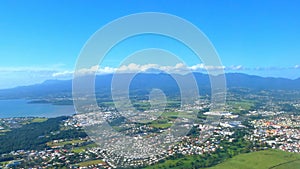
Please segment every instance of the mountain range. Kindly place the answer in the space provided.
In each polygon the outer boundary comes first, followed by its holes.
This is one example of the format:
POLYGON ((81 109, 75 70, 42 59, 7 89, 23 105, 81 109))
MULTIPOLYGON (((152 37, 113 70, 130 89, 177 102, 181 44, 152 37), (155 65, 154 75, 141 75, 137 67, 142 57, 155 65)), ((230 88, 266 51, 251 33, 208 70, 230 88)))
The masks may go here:
MULTIPOLYGON (((300 78, 294 80, 290 79, 283 78, 263 77, 257 76, 238 73, 226 73, 226 82, 227 88, 247 88, 257 90, 300 90, 300 78)), ((58 96, 60 95, 71 96, 72 90, 72 80, 48 80, 40 84, 38 84, 27 86, 22 86, 9 89, 4 89, 0 90, 0 99, 23 98, 39 98, 47 96, 58 96)), ((135 90, 133 89, 146 90, 152 88, 157 88, 171 92, 178 91, 178 85, 175 81, 170 74, 160 73, 138 73, 133 79, 130 85, 130 89, 135 90)), ((95 88, 96 92, 110 92, 113 74, 106 74, 104 75, 97 75, 95 79, 95 88)), ((210 90, 210 82, 208 74, 198 73, 193 73, 194 76, 200 91, 203 90, 210 90)), ((119 78, 127 78, 133 74, 124 74, 119 75, 119 78)), ((183 78, 187 78, 188 75, 175 75, 178 77, 183 78)))

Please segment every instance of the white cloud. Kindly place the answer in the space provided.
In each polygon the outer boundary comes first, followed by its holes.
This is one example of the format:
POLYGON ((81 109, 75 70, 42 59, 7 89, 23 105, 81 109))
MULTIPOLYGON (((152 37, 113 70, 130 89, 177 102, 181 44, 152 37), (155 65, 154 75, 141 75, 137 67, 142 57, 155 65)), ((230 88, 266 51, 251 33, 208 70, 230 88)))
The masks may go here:
POLYGON ((89 68, 85 68, 77 70, 76 72, 68 70, 64 71, 56 72, 52 74, 52 77, 57 78, 71 78, 75 72, 77 76, 81 76, 97 74, 105 74, 114 73, 116 70, 116 68, 107 67, 101 68, 97 65, 96 65, 89 68))
MULTIPOLYGON (((286 67, 264 67, 248 68, 241 65, 223 66, 215 66, 202 64, 198 64, 191 66, 187 66, 182 63, 177 63, 176 65, 170 66, 154 64, 147 64, 143 65, 132 63, 127 65, 123 65, 118 68, 110 67, 100 67, 97 65, 90 67, 92 68, 87 68, 76 71, 78 75, 101 74, 108 74, 117 72, 118 73, 129 73, 146 72, 153 69, 163 71, 168 73, 172 73, 183 74, 191 72, 195 72, 218 71, 247 71, 255 70, 257 71, 272 70, 295 69, 300 69, 300 65, 296 65, 293 67, 288 68, 286 67)), ((59 72, 54 72, 51 77, 60 78, 72 77, 74 73, 73 71, 63 71, 59 72)))
POLYGON ((61 72, 56 72, 52 74, 52 77, 61 78, 68 78, 74 75, 72 74, 75 72, 71 71, 63 71, 61 72))
POLYGON ((251 70, 262 71, 266 71, 275 70, 279 71, 283 70, 287 70, 300 69, 300 65, 294 65, 296 66, 282 67, 274 66, 268 67, 264 67, 248 68, 243 68, 246 69, 251 70))
POLYGON ((133 63, 132 63, 128 65, 123 65, 119 68, 115 68, 116 72, 121 73, 127 73, 142 72, 146 72, 152 69, 154 69, 170 73, 180 73, 185 72, 189 70, 189 68, 184 65, 185 64, 179 63, 173 66, 164 66, 156 64, 149 64, 141 65, 133 63))
MULTIPOLYGON (((75 71, 78 76, 90 75, 95 74, 103 74, 116 73, 114 72, 121 73, 129 73, 146 72, 150 70, 159 70, 164 72, 171 73, 185 74, 185 73, 201 71, 202 72, 208 70, 222 70, 226 68, 223 66, 207 66, 203 64, 199 64, 192 66, 188 67, 182 63, 177 63, 176 65, 172 66, 161 65, 155 64, 147 64, 143 65, 132 63, 131 63, 127 65, 123 65, 118 68, 108 67, 100 67, 97 65, 87 68, 82 69, 75 71)), ((74 71, 63 71, 59 72, 52 73, 52 77, 59 78, 71 77, 74 73, 74 71)))
POLYGON ((100 68, 98 69, 98 73, 102 74, 106 74, 113 73, 116 71, 116 68, 106 67, 102 68, 100 68))
POLYGON ((83 68, 75 71, 74 73, 79 76, 93 74, 97 73, 98 69, 99 71, 99 67, 100 66, 96 65, 94 66, 93 66, 89 68, 83 68))
POLYGON ((202 64, 199 64, 189 67, 189 70, 196 71, 206 71, 204 70, 210 71, 219 70, 223 70, 227 67, 223 66, 219 66, 209 65, 202 64))
POLYGON ((235 65, 231 66, 225 68, 228 70, 244 70, 245 68, 241 65, 235 65))

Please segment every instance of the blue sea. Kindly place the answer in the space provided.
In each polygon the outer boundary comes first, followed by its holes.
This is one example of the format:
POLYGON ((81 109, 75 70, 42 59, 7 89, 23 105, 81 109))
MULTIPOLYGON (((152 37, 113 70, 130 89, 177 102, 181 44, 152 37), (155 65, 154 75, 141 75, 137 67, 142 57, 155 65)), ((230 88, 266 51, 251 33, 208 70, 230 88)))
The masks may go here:
POLYGON ((30 104, 29 105, 28 100, 0 100, 0 118, 22 117, 44 117, 51 118, 49 117, 67 116, 71 115, 76 113, 75 112, 74 107, 71 105, 62 105, 42 104, 30 104))

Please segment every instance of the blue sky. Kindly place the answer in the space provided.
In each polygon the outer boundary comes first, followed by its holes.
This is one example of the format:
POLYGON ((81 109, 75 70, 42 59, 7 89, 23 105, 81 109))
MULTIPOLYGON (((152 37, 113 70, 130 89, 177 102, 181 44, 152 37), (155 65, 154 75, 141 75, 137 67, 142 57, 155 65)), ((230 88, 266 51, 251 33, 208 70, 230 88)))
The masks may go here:
MULTIPOLYGON (((0 4, 0 88, 4 88, 39 83, 47 79, 60 78, 57 74, 72 73, 80 50, 91 35, 100 28, 111 21, 120 17, 139 12, 160 12, 173 14, 190 21, 206 34, 217 50, 223 64, 229 72, 239 72, 264 76, 295 78, 300 77, 300 21, 300 12, 299 8, 300 2, 291 0, 290 1, 276 0, 255 1, 207 0, 203 1, 197 0, 186 1, 168 0, 156 0, 150 1, 142 0, 134 1, 130 0, 88 1, 70 1, 58 0, 46 1, 30 0, 26 1, 2 0, 0 4)), ((103 66, 113 67, 117 66, 122 54, 133 52, 134 50, 152 47, 165 48, 179 54, 183 58, 188 57, 188 51, 180 48, 178 44, 171 42, 158 44, 151 41, 158 37, 145 37, 141 38, 137 37, 135 42, 131 42, 131 47, 120 47, 119 51, 115 51, 116 55, 111 54, 103 66)), ((200 64, 195 60, 187 59, 190 66, 200 64)))

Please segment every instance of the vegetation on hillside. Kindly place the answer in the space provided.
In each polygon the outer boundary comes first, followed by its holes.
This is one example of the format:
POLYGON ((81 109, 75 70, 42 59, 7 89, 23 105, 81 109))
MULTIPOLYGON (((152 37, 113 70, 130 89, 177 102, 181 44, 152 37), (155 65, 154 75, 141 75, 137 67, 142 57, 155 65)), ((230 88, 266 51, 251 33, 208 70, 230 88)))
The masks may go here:
POLYGON ((0 136, 0 153, 7 153, 12 151, 23 150, 40 150, 48 147, 46 143, 52 140, 59 139, 67 139, 72 138, 86 137, 86 134, 82 131, 75 129, 64 130, 60 130, 60 125, 63 120, 67 119, 67 117, 59 117, 55 118, 51 118, 45 121, 39 120, 40 121, 24 125, 22 127, 13 129, 5 134, 0 136))

